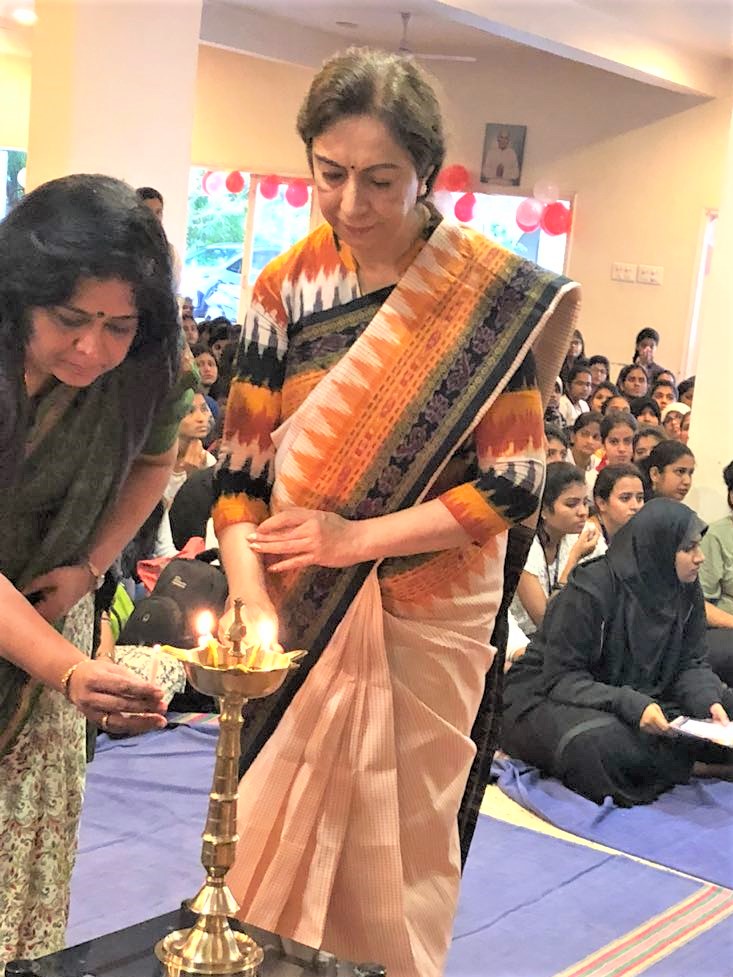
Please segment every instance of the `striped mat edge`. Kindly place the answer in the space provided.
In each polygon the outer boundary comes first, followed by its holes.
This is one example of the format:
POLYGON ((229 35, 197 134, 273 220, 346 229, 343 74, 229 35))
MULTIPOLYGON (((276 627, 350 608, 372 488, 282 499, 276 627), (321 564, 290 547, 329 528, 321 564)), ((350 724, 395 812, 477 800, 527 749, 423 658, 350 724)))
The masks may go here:
POLYGON ((169 713, 166 717, 169 723, 180 725, 187 725, 191 726, 202 725, 218 725, 219 719, 219 714, 192 712, 188 713, 169 713))
POLYGON ((647 920, 638 927, 589 955, 581 961, 554 975, 554 977, 635 977, 733 914, 733 891, 713 885, 705 885, 658 915, 647 920))

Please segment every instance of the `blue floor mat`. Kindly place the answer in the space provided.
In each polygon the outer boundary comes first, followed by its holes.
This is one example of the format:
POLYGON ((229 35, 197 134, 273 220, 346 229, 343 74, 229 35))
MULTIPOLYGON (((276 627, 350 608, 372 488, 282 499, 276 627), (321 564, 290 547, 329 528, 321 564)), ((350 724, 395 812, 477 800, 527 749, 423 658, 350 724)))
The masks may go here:
MULTIPOLYGON (((446 977, 550 977, 695 892, 699 884, 626 859, 549 837, 481 815, 464 878, 446 977)), ((194 894, 204 878, 199 858, 217 731, 213 726, 178 727, 127 740, 100 739, 98 755, 90 766, 77 863, 72 886, 71 916, 66 942, 73 945, 176 908, 181 900, 194 894)), ((733 941, 733 918, 723 922, 649 971, 651 977, 730 977, 733 941)))
POLYGON ((516 760, 499 760, 494 763, 493 774, 500 789, 519 804, 560 828, 607 846, 733 889, 733 782, 696 780, 668 791, 653 803, 632 808, 618 808, 608 797, 603 805, 597 805, 575 793, 555 779, 542 776, 536 769, 516 760))

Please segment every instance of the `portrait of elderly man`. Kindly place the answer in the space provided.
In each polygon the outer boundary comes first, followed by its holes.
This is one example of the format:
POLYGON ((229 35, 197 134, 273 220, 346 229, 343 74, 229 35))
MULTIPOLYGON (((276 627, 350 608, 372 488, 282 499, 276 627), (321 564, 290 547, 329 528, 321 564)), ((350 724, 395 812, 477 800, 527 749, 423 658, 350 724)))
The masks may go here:
POLYGON ((489 123, 486 126, 481 174, 481 182, 501 186, 518 186, 520 181, 526 126, 489 123))

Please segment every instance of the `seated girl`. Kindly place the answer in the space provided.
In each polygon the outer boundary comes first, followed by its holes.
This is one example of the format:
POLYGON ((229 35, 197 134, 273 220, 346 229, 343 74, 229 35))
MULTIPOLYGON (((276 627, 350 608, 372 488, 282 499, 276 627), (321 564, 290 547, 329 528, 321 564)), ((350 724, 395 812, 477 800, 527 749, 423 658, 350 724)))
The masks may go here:
POLYGON ((661 424, 661 412, 657 401, 649 397, 640 397, 632 400, 630 406, 631 413, 636 417, 639 424, 647 426, 657 426, 661 424))
POLYGON ((632 463, 605 467, 598 475, 593 490, 593 496, 596 513, 594 520, 597 524, 606 544, 609 544, 618 531, 623 526, 640 510, 644 503, 644 487, 639 470, 632 463))
POLYGON ((173 542, 169 517, 169 510, 179 490, 191 473, 201 469, 209 468, 215 465, 216 459, 204 447, 203 443, 210 431, 213 423, 213 418, 203 393, 200 388, 195 394, 188 412, 181 420, 178 432, 178 449, 176 462, 163 495, 164 511, 158 527, 153 555, 157 557, 166 557, 175 555, 178 551, 173 542))
POLYGON ((636 419, 627 411, 607 410, 600 427, 603 455, 597 466, 599 472, 607 466, 624 464, 628 464, 632 461, 633 451, 633 438, 637 428, 636 419))
POLYGON ((599 385, 608 381, 610 374, 610 363, 607 357, 603 355, 594 355, 589 358, 588 362, 591 372, 592 390, 595 392, 599 385))
POLYGON ((662 425, 669 439, 681 440, 682 424, 684 417, 690 413, 690 408, 686 405, 680 402, 673 402, 665 407, 661 414, 662 425))
POLYGON ((577 568, 566 588, 549 604, 544 622, 525 652, 506 675, 503 748, 600 805, 609 795, 620 807, 648 803, 676 784, 686 783, 691 775, 732 771, 733 751, 671 735, 670 721, 682 714, 727 724, 733 696, 705 661, 705 610, 697 573, 704 558, 699 544, 706 527, 690 508, 665 498, 649 502, 615 535, 605 557, 577 568), (705 766, 723 763, 722 770, 705 766))
POLYGON ((602 412, 605 415, 612 412, 630 413, 630 398, 626 395, 619 392, 619 393, 610 398, 604 405, 602 412))
POLYGON ((577 467, 566 462, 555 462, 548 465, 538 529, 530 549, 511 608, 514 619, 525 635, 533 634, 541 622, 550 596, 566 582, 570 573, 580 560, 592 554, 600 537, 598 527, 592 524, 586 525, 589 510, 587 488, 584 475, 577 467))
POLYGON ((703 540, 702 547, 705 559, 700 575, 700 580, 706 604, 708 659, 713 669, 727 685, 733 686, 733 461, 724 468, 723 477, 726 488, 729 513, 712 524, 703 540))
POLYGON ((653 497, 663 497, 682 502, 690 490, 695 469, 695 457, 687 446, 676 440, 665 440, 652 449, 643 466, 648 475, 647 495, 653 497))
POLYGON ((593 393, 589 402, 590 411, 603 414, 606 403, 614 397, 619 395, 619 391, 613 383, 607 381, 599 384, 593 393))
POLYGON ((546 423, 544 427, 546 464, 549 464, 554 462, 567 460, 570 447, 570 440, 564 428, 546 423))
POLYGON ((644 426, 639 428, 634 435, 632 443, 633 447, 633 463, 638 464, 645 460, 654 448, 663 441, 667 439, 664 429, 660 425, 652 426, 644 426))
POLYGON ((622 368, 618 376, 616 383, 620 393, 625 395, 632 400, 636 398, 645 397, 649 389, 649 378, 646 369, 640 364, 630 364, 622 368))
POLYGON ((593 412, 586 412, 577 418, 573 427, 571 454, 570 460, 585 473, 586 483, 590 492, 593 487, 597 473, 596 467, 598 460, 596 456, 601 446, 600 426, 603 419, 601 414, 593 412))

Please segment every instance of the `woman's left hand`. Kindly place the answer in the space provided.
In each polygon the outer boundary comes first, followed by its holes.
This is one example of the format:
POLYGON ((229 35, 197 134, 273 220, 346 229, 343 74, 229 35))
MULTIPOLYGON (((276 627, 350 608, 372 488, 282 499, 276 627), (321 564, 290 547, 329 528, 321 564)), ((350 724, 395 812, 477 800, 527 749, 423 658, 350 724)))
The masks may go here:
POLYGON ((39 614, 50 622, 54 622, 66 614, 87 594, 94 588, 94 581, 89 570, 82 565, 59 567, 34 579, 23 591, 26 596, 39 592, 43 595, 34 605, 39 614))
POLYGON ((312 565, 331 567, 345 567, 359 563, 363 559, 359 552, 359 522, 347 520, 336 514, 324 511, 295 508, 270 517, 260 524, 256 532, 247 537, 253 551, 267 557, 283 557, 268 565, 269 572, 282 572, 312 565))
POLYGON ((718 703, 714 703, 710 708, 710 714, 714 722, 724 725, 728 725, 730 721, 728 716, 722 704, 718 703))

